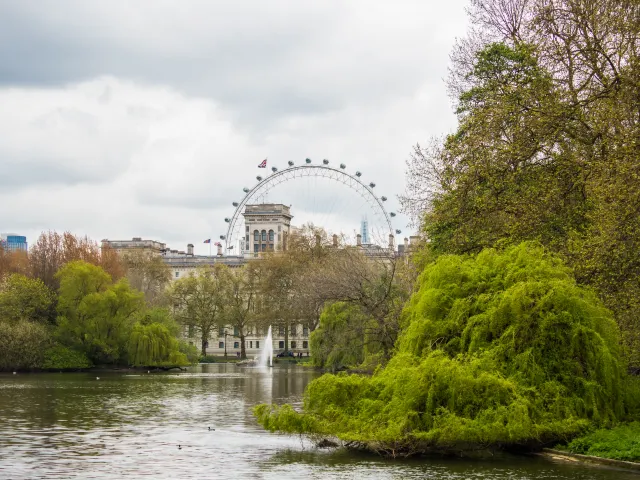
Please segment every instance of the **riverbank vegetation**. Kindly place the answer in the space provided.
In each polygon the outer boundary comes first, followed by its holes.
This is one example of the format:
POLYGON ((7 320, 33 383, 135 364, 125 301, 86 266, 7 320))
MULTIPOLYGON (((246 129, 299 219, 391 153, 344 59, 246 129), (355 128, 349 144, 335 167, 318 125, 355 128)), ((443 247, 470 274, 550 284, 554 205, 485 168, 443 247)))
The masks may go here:
POLYGON ((569 443, 566 449, 572 453, 595 456, 617 460, 640 462, 640 422, 634 422, 627 424, 618 426, 611 429, 600 429, 583 436, 576 438, 569 443))
MULTIPOLYGON (((127 277, 140 278, 140 270, 150 266, 139 261, 129 266, 108 249, 99 250, 96 244, 85 238, 78 238, 68 233, 61 235, 49 231, 41 236, 28 255, 0 252, 0 370, 56 369, 80 369, 95 366, 117 366, 166 367, 187 365, 197 360, 197 352, 178 339, 179 327, 167 308, 158 301, 157 288, 149 286, 145 292, 133 289, 127 277)), ((151 267, 156 268, 155 262, 150 258, 151 267)), ((156 283, 162 275, 155 275, 156 283)))
MULTIPOLYGON (((326 375, 309 384, 301 412, 286 406, 260 405, 254 411, 265 429, 339 438, 348 445, 394 456, 429 452, 459 452, 485 448, 533 448, 565 442, 598 428, 608 428, 638 418, 640 400, 636 380, 627 373, 640 371, 640 165, 638 159, 640 76, 640 6, 634 1, 598 0, 591 2, 520 0, 471 2, 472 29, 453 51, 449 85, 459 123, 457 130, 443 139, 434 139, 427 148, 416 146, 408 164, 408 187, 402 203, 421 229, 424 246, 411 257, 419 274, 411 296, 397 296, 400 313, 373 317, 366 307, 328 297, 311 341, 317 364, 332 370, 363 365, 366 353, 353 344, 368 345, 370 327, 382 320, 394 335, 387 338, 373 376, 326 375)), ((584 438, 616 438, 624 428, 584 438)))
POLYGON ((355 375, 325 375, 310 384, 305 394, 303 412, 295 412, 290 407, 260 406, 255 410, 259 420, 267 429, 337 437, 343 441, 389 455, 409 455, 431 451, 453 451, 482 446, 539 446, 575 436, 593 425, 606 425, 623 419, 634 407, 634 399, 627 397, 625 368, 619 356, 618 329, 611 315, 593 293, 577 285, 568 268, 538 245, 525 243, 502 252, 487 250, 474 257, 445 255, 426 268, 419 278, 417 291, 408 303, 402 317, 402 329, 394 354, 388 364, 370 377, 355 375))

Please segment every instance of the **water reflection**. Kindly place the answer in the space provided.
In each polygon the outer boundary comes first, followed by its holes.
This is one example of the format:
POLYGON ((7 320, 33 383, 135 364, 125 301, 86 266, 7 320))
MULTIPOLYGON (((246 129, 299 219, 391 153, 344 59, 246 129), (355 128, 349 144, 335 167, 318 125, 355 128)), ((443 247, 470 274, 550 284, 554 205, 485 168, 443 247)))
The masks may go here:
POLYGON ((256 423, 251 413, 253 405, 266 402, 299 404, 304 388, 317 373, 305 368, 290 366, 243 368, 228 363, 194 367, 183 373, 145 374, 117 373, 101 374, 98 381, 94 374, 42 374, 0 375, 0 478, 105 478, 138 477, 165 478, 364 478, 509 478, 624 479, 633 477, 626 473, 550 463, 541 459, 513 458, 492 462, 454 461, 437 459, 396 462, 340 451, 321 451, 299 437, 267 434, 256 423))

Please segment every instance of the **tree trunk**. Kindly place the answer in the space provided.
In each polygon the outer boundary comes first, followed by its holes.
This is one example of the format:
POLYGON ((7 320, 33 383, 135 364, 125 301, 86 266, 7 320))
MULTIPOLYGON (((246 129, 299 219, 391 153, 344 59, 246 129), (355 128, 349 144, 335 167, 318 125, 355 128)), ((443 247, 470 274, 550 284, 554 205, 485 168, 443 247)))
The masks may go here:
POLYGON ((206 337, 203 336, 201 340, 201 354, 202 356, 206 356, 206 350, 207 342, 206 337))
POLYGON ((240 332, 240 336, 241 350, 241 359, 246 359, 246 358, 245 337, 244 332, 241 328, 240 332))

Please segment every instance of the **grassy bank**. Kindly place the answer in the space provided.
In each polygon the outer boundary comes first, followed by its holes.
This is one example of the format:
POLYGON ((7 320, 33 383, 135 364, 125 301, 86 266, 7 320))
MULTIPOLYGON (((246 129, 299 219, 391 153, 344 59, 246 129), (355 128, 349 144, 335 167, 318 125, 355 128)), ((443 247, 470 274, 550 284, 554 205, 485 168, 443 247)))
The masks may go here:
POLYGON ((611 429, 600 429, 575 439, 568 444, 562 447, 557 447, 572 453, 587 455, 617 460, 640 462, 640 422, 634 422, 620 425, 611 429))

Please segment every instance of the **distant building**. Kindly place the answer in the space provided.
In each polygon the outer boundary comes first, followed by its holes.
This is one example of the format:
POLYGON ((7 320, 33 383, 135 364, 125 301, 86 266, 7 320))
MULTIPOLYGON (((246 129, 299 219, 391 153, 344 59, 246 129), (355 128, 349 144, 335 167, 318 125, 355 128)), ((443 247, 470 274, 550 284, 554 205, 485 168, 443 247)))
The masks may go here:
POLYGON ((166 251, 166 244, 153 240, 144 240, 140 237, 133 237, 132 240, 111 240, 103 239, 101 243, 103 247, 107 246, 114 250, 119 254, 122 254, 126 252, 140 252, 158 255, 164 255, 166 251))
POLYGON ((293 217, 290 212, 290 207, 280 204, 256 204, 254 205, 246 205, 243 215, 245 219, 245 229, 243 241, 240 242, 241 248, 241 255, 252 254, 255 256, 262 252, 284 250, 287 248, 287 238, 291 232, 291 220, 293 217))
POLYGON ((4 250, 9 252, 24 251, 26 252, 28 250, 28 246, 26 236, 22 236, 14 233, 2 233, 0 236, 0 245, 4 250))

